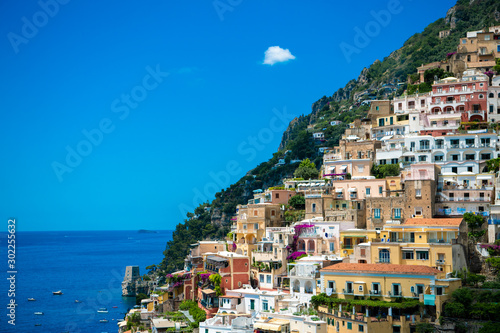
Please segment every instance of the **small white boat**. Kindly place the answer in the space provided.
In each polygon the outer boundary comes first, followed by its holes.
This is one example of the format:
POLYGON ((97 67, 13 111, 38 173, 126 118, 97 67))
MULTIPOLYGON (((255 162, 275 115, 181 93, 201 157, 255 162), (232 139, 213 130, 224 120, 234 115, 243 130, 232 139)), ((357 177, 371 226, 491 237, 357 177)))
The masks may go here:
POLYGON ((53 295, 63 295, 62 291, 60 289, 59 291, 53 292, 53 295))
POLYGON ((82 301, 76 300, 75 299, 75 303, 80 303, 82 301))
POLYGON ((100 323, 107 323, 110 322, 106 319, 102 319, 101 318, 100 323))
POLYGON ((28 298, 28 301, 36 301, 36 299, 34 298, 28 298))
POLYGON ((96 311, 99 313, 108 313, 108 310, 105 308, 101 308, 96 311))
POLYGON ((43 315, 43 312, 34 312, 35 315, 43 315))

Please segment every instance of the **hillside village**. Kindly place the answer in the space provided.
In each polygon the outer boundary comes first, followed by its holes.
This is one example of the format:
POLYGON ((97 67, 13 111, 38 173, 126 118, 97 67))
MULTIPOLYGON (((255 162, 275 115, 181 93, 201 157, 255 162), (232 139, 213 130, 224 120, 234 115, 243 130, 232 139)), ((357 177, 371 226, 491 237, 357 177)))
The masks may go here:
MULTIPOLYGON (((497 315, 500 311, 500 256, 500 179, 499 172, 500 75, 495 75, 500 69, 500 25, 468 33, 460 41, 456 51, 448 55, 446 60, 421 65, 417 72, 408 77, 408 88, 404 93, 390 100, 374 99, 370 92, 356 95, 356 102, 369 108, 366 115, 346 125, 335 119, 324 119, 331 126, 343 126, 345 130, 337 145, 320 147, 317 152, 322 159, 320 170, 309 160, 297 160, 293 151, 286 151, 275 167, 288 164, 296 165, 295 178, 283 179, 282 185, 256 190, 246 205, 237 205, 230 234, 224 239, 198 242, 190 245, 190 253, 184 260, 184 269, 161 277, 151 271, 150 294, 119 323, 120 331, 198 331, 204 333, 229 332, 309 332, 313 333, 382 332, 492 332, 500 330, 497 315), (433 73, 431 83, 425 80, 433 73)), ((132 294, 130 287, 136 284, 148 290, 136 271, 124 283, 124 294, 132 294)), ((311 125, 312 140, 320 144, 328 141, 328 133, 311 125)), ((441 31, 438 38, 446 38, 450 31, 441 31)), ((398 86, 386 86, 387 91, 396 91, 398 86)))

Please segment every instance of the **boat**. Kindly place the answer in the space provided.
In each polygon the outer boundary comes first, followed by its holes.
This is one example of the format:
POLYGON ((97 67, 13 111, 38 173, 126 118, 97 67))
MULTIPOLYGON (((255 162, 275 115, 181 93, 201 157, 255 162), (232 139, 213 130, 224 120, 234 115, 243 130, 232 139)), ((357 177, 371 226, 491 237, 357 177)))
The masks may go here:
POLYGON ((108 310, 105 308, 101 308, 96 312, 101 313, 108 313, 108 310))
POLYGON ((80 303, 82 301, 76 300, 75 299, 75 303, 80 303))
POLYGON ((41 326, 43 324, 37 323, 36 322, 35 326, 41 326))
POLYGON ((118 306, 113 306, 113 308, 118 308, 118 306))
POLYGON ((35 315, 43 315, 43 312, 34 312, 35 315))
POLYGON ((36 301, 36 299, 34 298, 28 298, 28 301, 36 301))
POLYGON ((101 318, 100 323, 107 323, 110 322, 106 319, 102 319, 101 318))
POLYGON ((53 295, 63 295, 62 291, 60 289, 59 291, 53 292, 53 295))

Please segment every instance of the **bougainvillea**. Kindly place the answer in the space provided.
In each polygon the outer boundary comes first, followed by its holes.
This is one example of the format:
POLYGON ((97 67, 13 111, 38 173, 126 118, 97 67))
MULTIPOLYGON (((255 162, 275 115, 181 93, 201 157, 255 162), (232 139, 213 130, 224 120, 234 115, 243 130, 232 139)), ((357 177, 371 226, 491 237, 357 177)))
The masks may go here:
POLYGON ((480 248, 485 248, 491 256, 496 256, 500 255, 500 245, 488 244, 481 244, 480 248))
POLYGON ((289 260, 294 261, 303 256, 304 256, 308 255, 304 252, 302 251, 297 251, 292 253, 287 256, 287 260, 289 260))
POLYGON ((288 251, 293 253, 297 251, 298 243, 299 238, 304 229, 314 228, 314 224, 300 224, 295 226, 294 227, 294 233, 293 240, 292 244, 286 247, 288 251))

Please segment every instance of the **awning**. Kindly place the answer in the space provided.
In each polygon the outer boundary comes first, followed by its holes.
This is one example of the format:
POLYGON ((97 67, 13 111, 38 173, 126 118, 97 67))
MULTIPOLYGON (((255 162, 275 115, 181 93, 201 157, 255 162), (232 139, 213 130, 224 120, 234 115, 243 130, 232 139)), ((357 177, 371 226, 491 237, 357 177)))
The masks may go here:
POLYGON ((276 324, 260 323, 255 323, 254 325, 254 329, 258 329, 274 331, 281 331, 281 325, 276 324))
POLYGON ((341 168, 342 170, 346 170, 347 168, 347 166, 342 166, 341 168))
POLYGON ((491 175, 478 175, 476 178, 476 179, 481 180, 492 180, 494 175, 493 174, 491 175))
POLYGON ((456 182, 458 181, 453 178, 450 178, 446 177, 448 178, 443 178, 443 181, 448 182, 456 182))
POLYGON ((348 191, 351 192, 357 192, 357 188, 349 188, 348 191))
POLYGON ((387 135, 389 136, 385 136, 380 139, 380 141, 383 141, 391 139, 393 136, 394 135, 387 135))
POLYGON ((336 188, 335 191, 337 193, 342 193, 343 192, 343 188, 336 188))
POLYGON ((366 235, 346 235, 342 237, 355 238, 366 238, 366 235))
POLYGON ((211 289, 204 289, 203 288, 202 293, 207 294, 205 295, 215 294, 215 291, 211 289))

